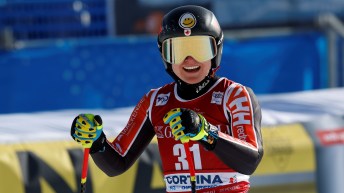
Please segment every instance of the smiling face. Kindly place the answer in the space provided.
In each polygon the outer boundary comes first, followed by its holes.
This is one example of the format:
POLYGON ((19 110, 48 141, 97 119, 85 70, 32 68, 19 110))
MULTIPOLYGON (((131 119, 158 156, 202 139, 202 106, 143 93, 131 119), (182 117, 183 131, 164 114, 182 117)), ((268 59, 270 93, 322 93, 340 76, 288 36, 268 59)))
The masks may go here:
POLYGON ((204 62, 200 62, 196 61, 193 57, 189 56, 185 58, 185 60, 180 64, 173 64, 172 67, 173 72, 177 75, 180 79, 189 84, 195 84, 201 82, 208 74, 211 67, 211 60, 208 60, 204 62))
POLYGON ((182 22, 183 26, 191 28, 189 27, 194 25, 194 21, 193 18, 185 18, 182 22))
POLYGON ((196 23, 196 19, 194 15, 190 13, 186 13, 184 14, 180 17, 179 22, 180 26, 185 29, 190 29, 194 27, 196 23))

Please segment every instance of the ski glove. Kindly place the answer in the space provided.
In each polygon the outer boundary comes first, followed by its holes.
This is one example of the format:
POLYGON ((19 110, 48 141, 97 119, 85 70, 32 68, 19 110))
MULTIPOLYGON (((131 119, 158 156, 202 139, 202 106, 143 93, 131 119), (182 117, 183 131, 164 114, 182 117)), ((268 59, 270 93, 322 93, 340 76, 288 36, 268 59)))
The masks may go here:
POLYGON ((71 129, 71 135, 74 140, 80 144, 85 148, 91 148, 94 142, 98 140, 102 136, 101 138, 104 138, 102 141, 104 141, 105 136, 102 130, 103 130, 102 121, 101 117, 99 115, 87 114, 79 114, 74 120, 71 129))
POLYGON ((197 141, 201 141, 205 142, 209 144, 213 144, 218 137, 218 131, 217 127, 213 126, 207 122, 207 120, 201 115, 192 110, 183 108, 176 108, 171 110, 164 116, 163 120, 165 124, 169 124, 170 127, 175 140, 179 140, 183 143, 189 142, 189 140, 197 141))

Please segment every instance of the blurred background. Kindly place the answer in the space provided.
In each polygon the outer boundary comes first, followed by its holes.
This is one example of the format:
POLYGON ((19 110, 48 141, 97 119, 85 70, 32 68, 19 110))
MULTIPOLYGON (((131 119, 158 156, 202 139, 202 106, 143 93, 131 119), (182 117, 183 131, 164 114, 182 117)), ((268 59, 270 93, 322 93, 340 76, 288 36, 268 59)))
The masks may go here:
MULTIPOLYGON (((344 90, 344 0, 164 0, 0 0, 0 120, 1 124, 0 151, 0 187, 0 193, 78 192, 82 151, 69 138, 69 126, 75 115, 85 111, 102 114, 109 123, 109 135, 114 137, 126 123, 133 107, 146 92, 173 81, 166 73, 157 46, 156 36, 159 31, 163 15, 176 6, 190 4, 200 5, 213 11, 224 31, 225 37, 222 61, 218 74, 252 88, 260 99, 263 110, 263 135, 265 143, 266 155, 260 167, 252 178, 252 192, 291 193, 344 193, 344 187, 339 180, 344 178, 344 123, 344 90)), ((161 170, 156 143, 152 143, 137 163, 126 175, 109 179, 105 176, 91 163, 87 192, 115 192, 120 188, 124 192, 164 192, 161 170), (129 184, 123 188, 123 183, 129 184)))

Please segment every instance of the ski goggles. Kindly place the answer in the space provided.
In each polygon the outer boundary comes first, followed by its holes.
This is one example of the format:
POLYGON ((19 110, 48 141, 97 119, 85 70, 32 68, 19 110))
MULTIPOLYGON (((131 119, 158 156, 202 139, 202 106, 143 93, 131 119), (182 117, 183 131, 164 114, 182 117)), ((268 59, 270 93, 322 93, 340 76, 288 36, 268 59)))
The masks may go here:
POLYGON ((217 49, 216 42, 214 38, 209 36, 190 36, 186 37, 179 37, 167 39, 162 43, 162 56, 165 61, 172 64, 180 64, 184 61, 186 57, 190 56, 199 62, 203 62, 209 60, 213 58, 217 55, 217 49))

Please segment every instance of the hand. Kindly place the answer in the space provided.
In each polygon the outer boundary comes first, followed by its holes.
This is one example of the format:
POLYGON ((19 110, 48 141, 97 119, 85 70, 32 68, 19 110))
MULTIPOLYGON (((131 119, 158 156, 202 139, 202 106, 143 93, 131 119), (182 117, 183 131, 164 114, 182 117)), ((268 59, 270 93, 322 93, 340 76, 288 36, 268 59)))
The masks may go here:
POLYGON ((190 140, 196 141, 201 140, 205 141, 209 140, 207 138, 210 125, 209 124, 203 116, 189 109, 181 108, 176 108, 171 110, 164 116, 163 120, 165 124, 169 124, 173 134, 175 138, 175 140, 179 140, 183 143, 185 143, 189 141, 190 140))
POLYGON ((74 120, 71 129, 71 135, 74 140, 80 144, 85 148, 91 148, 92 144, 102 135, 104 135, 102 129, 103 131, 102 121, 101 117, 99 115, 87 114, 79 114, 74 120))

